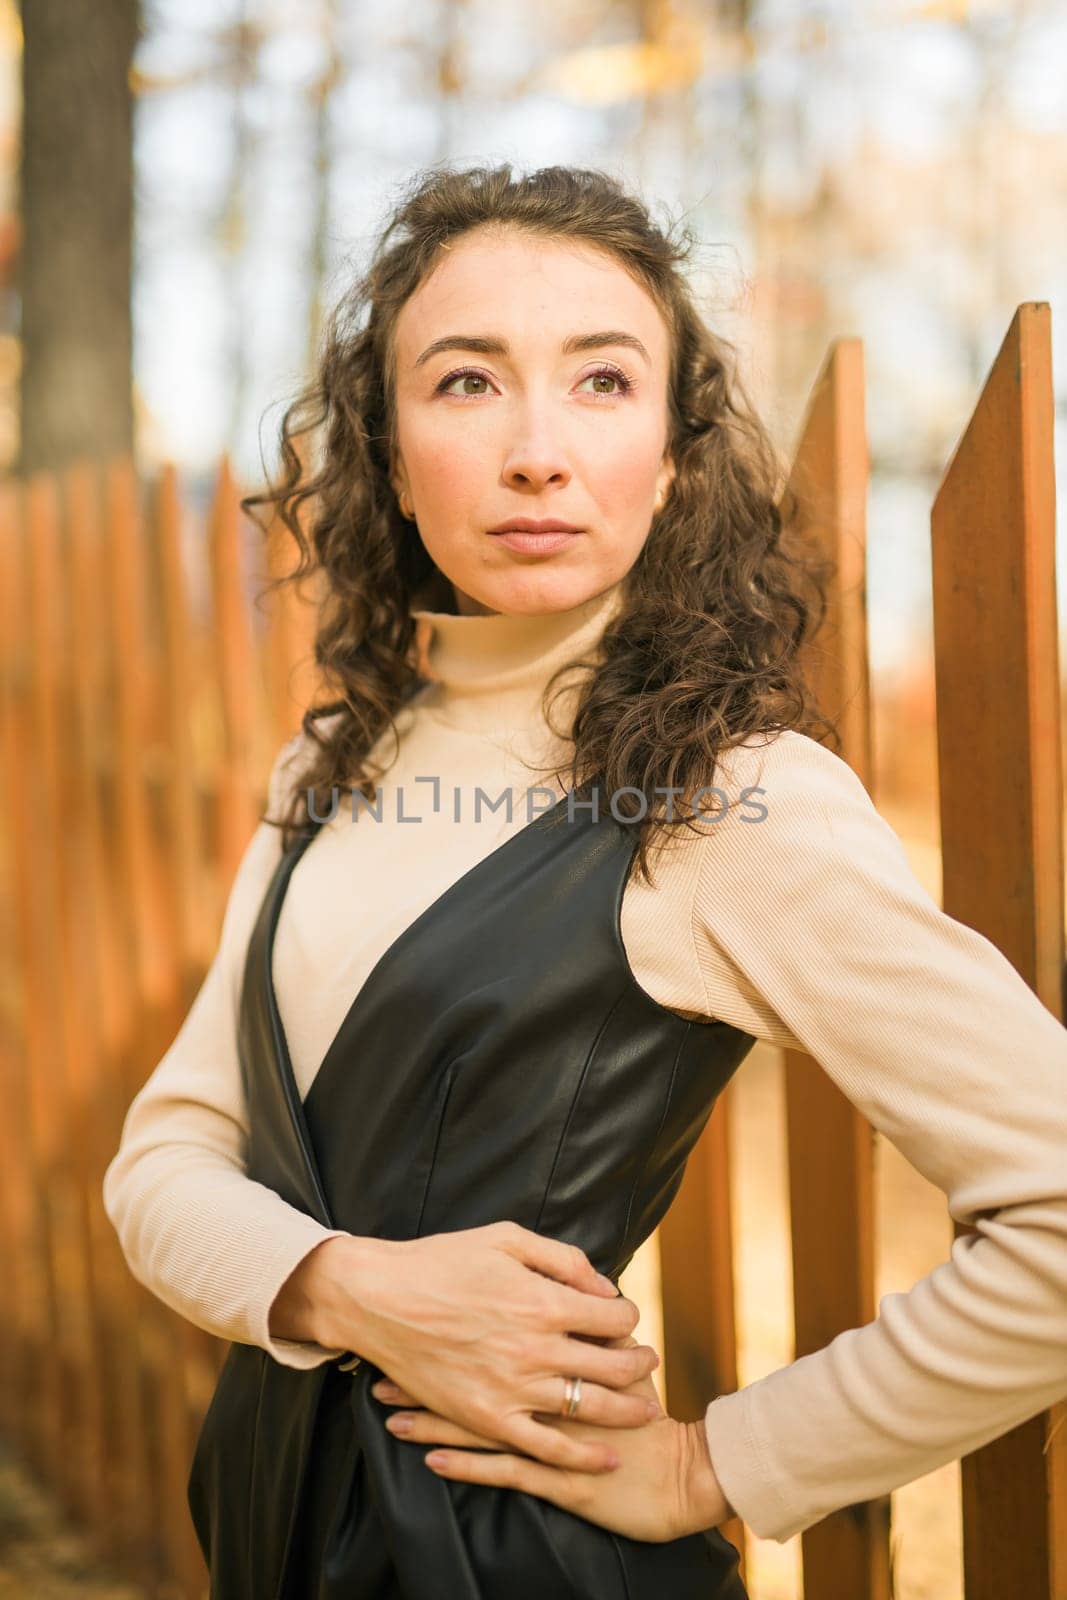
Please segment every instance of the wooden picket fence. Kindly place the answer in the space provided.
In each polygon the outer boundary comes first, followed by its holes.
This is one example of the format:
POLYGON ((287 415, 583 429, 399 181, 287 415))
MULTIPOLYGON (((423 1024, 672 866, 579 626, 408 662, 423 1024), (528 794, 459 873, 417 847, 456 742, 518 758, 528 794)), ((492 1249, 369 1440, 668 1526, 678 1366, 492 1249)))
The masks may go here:
POLYGON ((107 1556, 154 1593, 197 1597, 206 1577, 184 1499, 191 1449, 226 1347, 166 1308, 131 1277, 103 1208, 101 1186, 129 1100, 174 1037, 213 954, 229 884, 259 814, 264 774, 309 701, 309 605, 284 589, 282 603, 256 609, 248 600, 271 570, 256 571, 261 538, 240 515, 238 490, 225 464, 206 515, 183 503, 171 469, 144 495, 128 460, 98 472, 85 464, 0 491, 0 637, 3 641, 3 868, 17 936, 0 1009, 0 1055, 10 1114, 3 1121, 0 1239, 9 1310, 0 1328, 2 1425, 107 1556))
MULTIPOLYGON (((0 1426, 85 1529, 98 1551, 154 1595, 199 1600, 207 1585, 184 1499, 192 1446, 226 1347, 172 1313, 131 1277, 102 1207, 101 1182, 130 1099, 175 1035, 213 954, 228 886, 262 804, 269 761, 317 690, 310 657, 315 595, 251 603, 280 557, 240 515, 238 488, 224 463, 208 507, 188 504, 171 469, 144 486, 128 461, 0 485, 0 745, 6 807, 0 823, 0 861, 10 936, 0 967, 0 1059, 7 1115, 0 1121, 0 1251, 8 1311, 0 1324, 0 1426)), ((932 519, 944 907, 994 941, 1061 1021, 1064 1017, 1062 774, 1054 571, 1053 416, 1048 305, 1020 306, 936 497, 932 519)), ((807 1055, 789 1052, 785 1070, 796 1355, 800 1356, 875 1316, 873 1130, 807 1055)), ((862 348, 855 339, 833 345, 803 417, 789 486, 805 531, 837 564, 831 608, 808 663, 823 709, 839 724, 843 755, 874 793, 864 591, 867 466, 862 348)), ((730 1159, 731 1086, 721 1095, 660 1234, 666 1401, 672 1416, 695 1420, 713 1395, 737 1387, 730 1159)), ((966 1600, 1067 1600, 1067 1406, 1060 1404, 962 1462, 966 1600)), ((804 1593, 813 1600, 891 1600, 889 1496, 842 1509, 802 1535, 804 1593)), ((744 1550, 745 1530, 735 1522, 723 1530, 744 1550)))

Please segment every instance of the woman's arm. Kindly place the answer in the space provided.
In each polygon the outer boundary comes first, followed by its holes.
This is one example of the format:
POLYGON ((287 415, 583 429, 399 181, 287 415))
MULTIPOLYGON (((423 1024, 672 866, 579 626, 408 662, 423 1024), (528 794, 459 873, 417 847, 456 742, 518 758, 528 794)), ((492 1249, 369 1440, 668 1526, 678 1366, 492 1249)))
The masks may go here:
POLYGON ((731 797, 747 783, 762 784, 766 820, 746 823, 744 807, 710 830, 703 851, 692 922, 710 1015, 724 1017, 768 1040, 810 1052, 852 1103, 947 1195, 951 1216, 979 1230, 955 1240, 947 1260, 904 1293, 885 1295, 875 1321, 708 1405, 705 1424, 715 1471, 731 1504, 757 1535, 782 1542, 845 1504, 871 1499, 978 1448, 1067 1394, 1067 1033, 992 942, 943 913, 914 877, 900 841, 847 763, 810 739, 791 731, 764 748, 736 752, 731 797))
MULTIPOLYGON (((261 1346, 283 1365, 309 1369, 341 1353, 310 1341, 272 1337, 268 1325, 271 1302, 301 1260, 327 1238, 346 1236, 321 1224, 246 1175, 247 1118, 236 1040, 236 1017, 248 937, 280 851, 280 831, 261 822, 242 857, 229 895, 218 951, 178 1035, 129 1106, 118 1149, 103 1178, 104 1204, 133 1275, 185 1319, 224 1339, 261 1346)), ((299 734, 280 753, 270 776, 270 797, 273 805, 303 736, 299 734)))

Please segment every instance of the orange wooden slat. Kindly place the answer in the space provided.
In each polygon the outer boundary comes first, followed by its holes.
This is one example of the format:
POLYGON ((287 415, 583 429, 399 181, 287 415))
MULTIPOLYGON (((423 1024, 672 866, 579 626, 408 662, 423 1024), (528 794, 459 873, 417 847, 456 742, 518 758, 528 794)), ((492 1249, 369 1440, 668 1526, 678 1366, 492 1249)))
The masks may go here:
MULTIPOLYGON (((714 1396, 737 1388, 736 1302, 734 1277, 730 1142, 731 1087, 729 1083, 718 1097, 708 1121, 689 1158, 679 1191, 658 1228, 664 1355, 663 1395, 668 1413, 680 1421, 700 1419, 714 1396)), ((744 1530, 740 1519, 730 1518, 720 1529, 740 1550, 742 1580, 746 1565, 744 1530)))
MULTIPOLYGON (((1000 949, 1056 1016, 1064 1020, 1063 791, 1056 606, 1051 321, 1047 302, 1019 306, 937 493, 931 513, 944 908, 956 919, 976 929, 1000 949)), ((1060 1403, 965 1458, 961 1466, 966 1600, 1018 1595, 1030 1600, 1067 1600, 1067 1404, 1060 1403)), ((956 1237, 973 1230, 957 1222, 956 1237)))
POLYGON ((7 1411, 24 1455, 47 1476, 61 1448, 62 1401, 60 1365, 47 1355, 54 1349, 59 1313, 53 1266, 54 1215, 47 1163, 48 1108, 32 1078, 32 1065, 48 1060, 46 977, 35 868, 42 841, 34 827, 33 662, 28 614, 28 534, 24 485, 0 485, 0 536, 3 542, 2 617, 6 665, 2 711, 6 877, 10 895, 13 959, 10 974, 16 986, 3 1060, 11 1130, 3 1187, 12 1231, 14 1290, 9 1306, 14 1362, 4 1370, 12 1391, 7 1411))
MULTIPOLYGON (((139 487, 130 461, 109 462, 105 472, 109 625, 113 642, 114 766, 115 844, 113 866, 128 977, 125 1004, 131 1022, 123 1065, 127 1097, 139 1089, 172 1038, 180 1003, 181 978, 172 958, 168 929, 172 924, 165 870, 150 805, 146 753, 156 748, 151 716, 158 699, 153 678, 159 667, 150 649, 149 581, 139 487)), ((139 1556, 147 1573, 162 1573, 184 1548, 187 1532, 182 1452, 187 1434, 188 1414, 181 1346, 172 1311, 139 1284, 139 1371, 136 1378, 146 1389, 145 1420, 152 1465, 134 1508, 140 1518, 139 1556)))
POLYGON ((98 1316, 101 1258, 108 1227, 93 1163, 101 1142, 94 1065, 85 1041, 91 1029, 92 993, 84 952, 88 930, 86 921, 84 817, 77 750, 78 703, 84 662, 74 642, 84 600, 73 567, 67 504, 62 477, 49 478, 51 504, 60 512, 46 539, 38 539, 42 586, 50 597, 52 643, 48 690, 52 714, 42 721, 41 797, 40 820, 46 821, 53 844, 56 900, 50 915, 59 958, 62 989, 58 1001, 58 1037, 62 1054, 62 1088, 66 1102, 65 1183, 69 1183, 74 1224, 66 1236, 70 1253, 71 1309, 80 1347, 77 1371, 76 1430, 68 1448, 67 1501, 72 1510, 89 1520, 97 1508, 105 1434, 102 1387, 99 1381, 103 1327, 98 1316))
POLYGON ((151 839, 150 814, 146 799, 144 753, 150 735, 147 620, 147 575, 139 492, 131 462, 118 461, 107 464, 105 483, 108 547, 104 558, 110 581, 110 621, 114 646, 115 797, 120 847, 118 857, 124 903, 131 913, 130 948, 139 991, 150 1005, 163 1010, 172 999, 173 977, 168 960, 166 897, 151 839))
POLYGON ((182 521, 180 491, 176 470, 168 464, 160 472, 152 502, 153 540, 159 568, 160 613, 158 618, 162 652, 162 743, 167 755, 164 796, 173 924, 167 932, 172 952, 182 964, 181 1009, 184 1015, 202 979, 201 956, 214 936, 199 796, 196 751, 191 718, 196 695, 192 620, 187 596, 181 537, 182 521))
MULTIPOLYGON (((211 917, 191 715, 195 700, 192 622, 188 603, 182 546, 182 505, 177 475, 172 466, 163 467, 152 499, 151 530, 158 580, 155 590, 160 611, 155 626, 161 645, 160 733, 166 756, 162 800, 163 838, 160 847, 169 890, 168 957, 174 972, 172 995, 175 1009, 165 1023, 168 1036, 179 1028, 203 976, 198 963, 211 917)), ((185 1487, 203 1411, 195 1397, 213 1382, 222 1353, 219 1341, 172 1313, 174 1362, 181 1365, 184 1415, 172 1419, 183 1424, 168 1441, 171 1542, 167 1551, 168 1569, 190 1595, 202 1588, 207 1575, 187 1507, 185 1487)))
MULTIPOLYGON (((0 1425, 12 1439, 18 1439, 22 1424, 19 1390, 26 1334, 19 1301, 21 1283, 25 1272, 26 1208, 31 1182, 25 1158, 25 1133, 15 1113, 22 1067, 23 1023, 14 920, 13 808, 0 813, 0 1002, 0 1077, 10 1114, 0 1121, 0 1236, 0 1272, 10 1291, 9 1315, 0 1326, 0 1425)), ((28 664, 25 648, 21 648, 15 613, 19 602, 20 572, 17 562, 15 523, 18 507, 15 485, 0 482, 0 780, 1 792, 10 797, 15 780, 13 739, 17 696, 24 691, 28 664)))
POLYGON ((271 586, 263 600, 268 614, 264 645, 264 674, 268 695, 272 747, 276 750, 299 730, 304 711, 319 698, 319 673, 314 660, 314 642, 321 588, 321 574, 310 575, 297 582, 284 581, 295 569, 297 552, 291 536, 279 518, 274 521, 266 541, 263 564, 271 586))
POLYGON ((70 678, 70 656, 65 635, 58 485, 55 479, 41 473, 27 483, 30 648, 33 656, 30 782, 35 889, 35 926, 39 1016, 30 1038, 31 1099, 36 1102, 45 1158, 43 1174, 54 1224, 51 1245, 58 1325, 52 1349, 42 1348, 41 1359, 58 1363, 62 1388, 60 1455, 54 1465, 53 1484, 70 1509, 77 1510, 79 1485, 85 1473, 86 1393, 95 1366, 91 1316, 91 1233, 87 1214, 77 1085, 78 1025, 76 954, 67 934, 76 896, 67 809, 73 795, 67 763, 66 692, 70 678))
MULTIPOLYGON (((865 425, 864 351, 858 339, 836 340, 813 387, 801 428, 787 489, 791 537, 834 563, 826 614, 815 636, 802 647, 802 663, 819 711, 835 724, 840 738, 839 752, 869 789, 872 782, 871 715, 866 626, 866 506, 869 470, 865 425)), ((866 1324, 875 1315, 874 1208, 874 1129, 808 1054, 784 1051, 796 1357, 825 1347, 841 1331, 866 1324)), ((889 1533, 891 1503, 889 1496, 842 1508, 801 1535, 805 1595, 853 1600, 887 1600, 890 1590, 889 1533)))
POLYGON ((95 1314, 99 1332, 97 1386, 102 1410, 102 1457, 96 1485, 97 1510, 88 1530, 101 1554, 121 1559, 142 1521, 135 1510, 151 1467, 140 1371, 139 1293, 103 1208, 102 1175, 118 1144, 127 1098, 121 1064, 133 1022, 123 1007, 122 938, 111 877, 102 783, 110 762, 109 640, 103 566, 99 468, 85 462, 72 465, 65 476, 71 586, 80 603, 72 609, 71 650, 78 663, 72 747, 78 797, 78 850, 82 865, 79 930, 87 992, 81 1035, 81 1053, 91 1078, 92 1110, 86 1129, 93 1152, 91 1187, 98 1238, 95 1314))
POLYGON ((239 861, 258 820, 257 792, 262 786, 264 733, 258 653, 254 644, 242 546, 238 490, 227 460, 222 460, 211 514, 210 537, 210 564, 215 613, 214 638, 223 733, 223 751, 219 777, 217 833, 220 882, 231 884, 239 861))
MULTIPOLYGON (((264 669, 273 750, 277 749, 298 731, 303 714, 320 696, 321 676, 313 655, 319 610, 326 587, 321 569, 315 568, 294 581, 286 581, 299 569, 300 553, 295 539, 277 507, 258 507, 255 515, 265 520, 266 532, 261 534, 258 565, 267 582, 260 603, 265 607, 267 622, 263 643, 264 669)), ((308 478, 309 437, 302 435, 290 443, 301 465, 303 484, 308 478)), ((315 515, 315 496, 302 503, 298 516, 309 542, 315 515)))

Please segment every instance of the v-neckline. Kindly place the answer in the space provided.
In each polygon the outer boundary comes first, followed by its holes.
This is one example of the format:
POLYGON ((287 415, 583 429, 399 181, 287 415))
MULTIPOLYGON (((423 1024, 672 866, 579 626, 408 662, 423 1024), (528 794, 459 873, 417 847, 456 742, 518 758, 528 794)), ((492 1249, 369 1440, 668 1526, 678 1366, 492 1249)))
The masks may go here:
MULTIPOLYGON (((420 931, 424 923, 434 915, 475 876, 490 868, 505 853, 534 830, 548 823, 571 798, 567 793, 551 807, 512 833, 457 877, 432 899, 380 954, 358 988, 331 1039, 308 1086, 307 1095, 337 1048, 364 993, 383 967, 395 959, 397 951, 420 931)), ((279 874, 274 888, 268 925, 265 973, 269 1021, 290 1104, 298 1111, 302 1137, 308 1138, 303 1106, 308 1095, 301 1096, 293 1070, 288 1041, 278 1004, 273 975, 273 958, 277 926, 288 885, 293 872, 324 824, 318 821, 311 832, 281 860, 279 874)))

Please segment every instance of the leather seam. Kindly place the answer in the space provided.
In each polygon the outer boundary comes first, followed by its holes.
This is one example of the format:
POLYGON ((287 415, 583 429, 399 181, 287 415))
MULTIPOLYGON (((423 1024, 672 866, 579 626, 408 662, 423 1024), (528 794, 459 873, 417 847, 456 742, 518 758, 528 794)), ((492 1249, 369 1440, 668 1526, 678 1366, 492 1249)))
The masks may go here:
POLYGON ((688 1022, 678 1042, 673 1061, 666 1095, 654 1136, 647 1146, 642 1163, 631 1188, 621 1239, 621 1247, 624 1254, 629 1234, 633 1206, 650 1161, 659 1143, 672 1104, 678 1077, 679 1065, 690 1028, 688 1022))
POLYGON ((632 1593, 628 1578, 624 1556, 620 1547, 618 1534, 608 1529, 611 1542, 618 1564, 624 1590, 625 1600, 632 1600, 632 1593))
POLYGON ((534 1232, 539 1230, 565 1143, 590 1067, 611 1019, 621 1003, 622 993, 616 996, 605 1015, 587 1052, 567 1113, 559 1138, 534 1224, 534 1232))
POLYGON ((438 1114, 431 1157, 415 1226, 415 1237, 421 1237, 424 1217, 438 1157, 448 1107, 456 1075, 456 1064, 453 1060, 448 1066, 438 1114))

